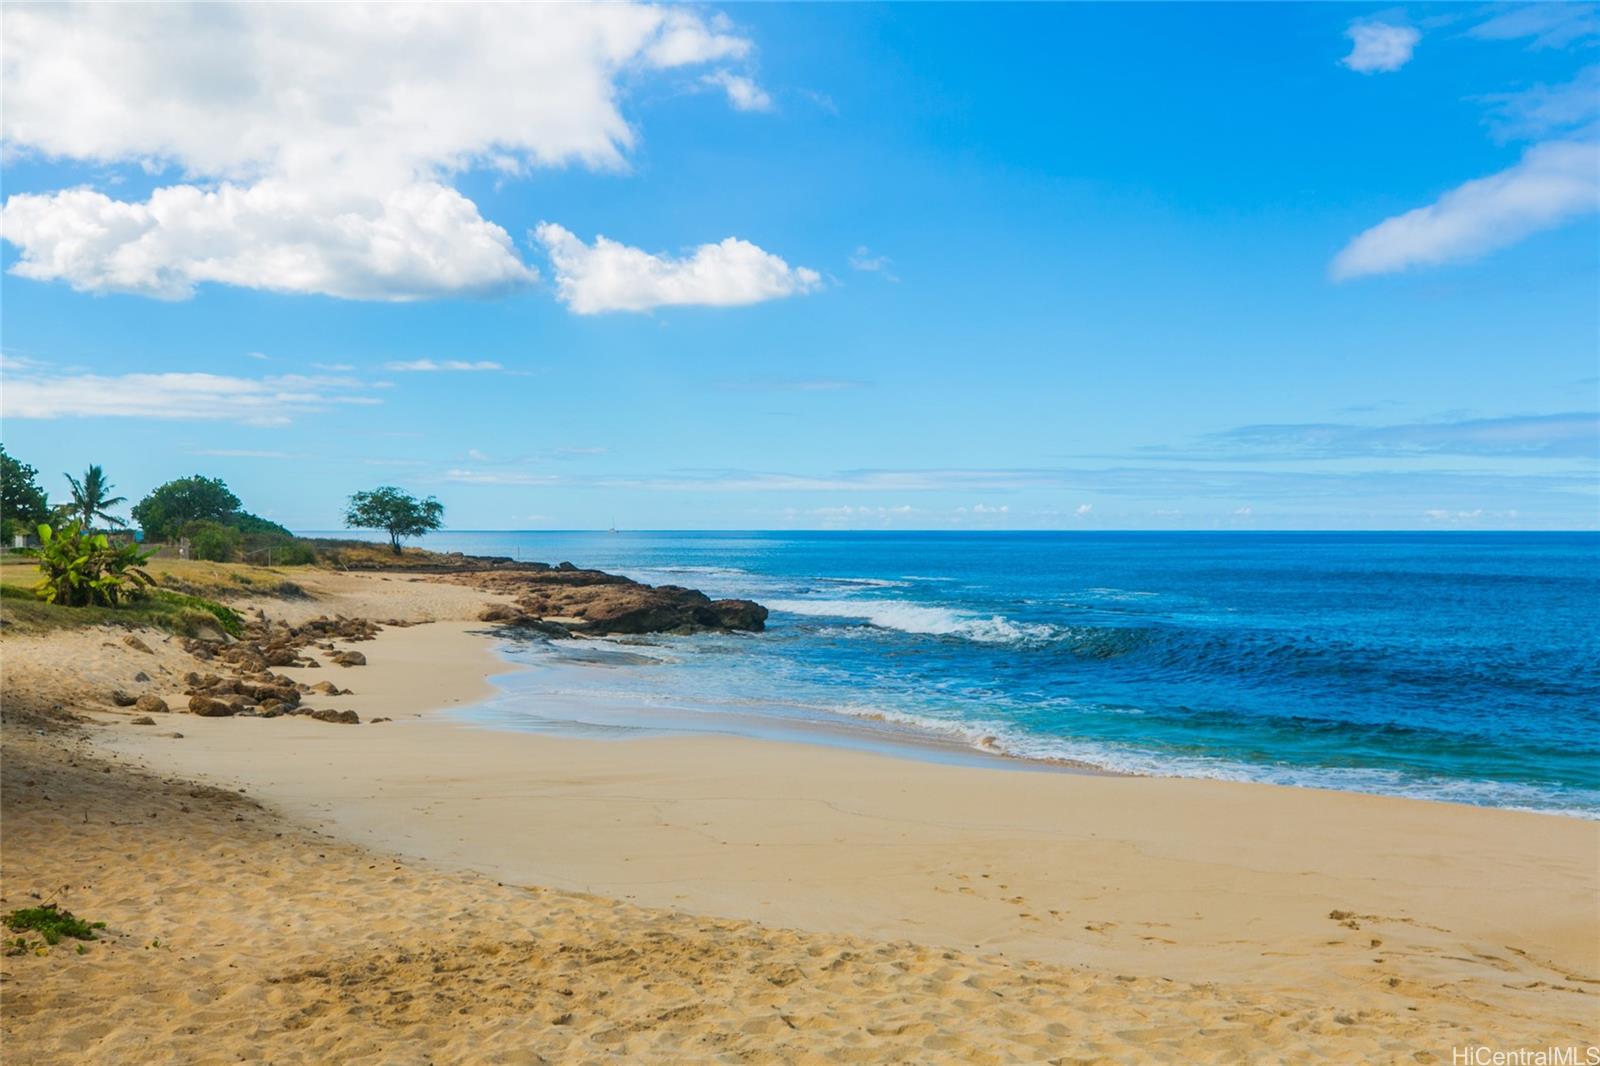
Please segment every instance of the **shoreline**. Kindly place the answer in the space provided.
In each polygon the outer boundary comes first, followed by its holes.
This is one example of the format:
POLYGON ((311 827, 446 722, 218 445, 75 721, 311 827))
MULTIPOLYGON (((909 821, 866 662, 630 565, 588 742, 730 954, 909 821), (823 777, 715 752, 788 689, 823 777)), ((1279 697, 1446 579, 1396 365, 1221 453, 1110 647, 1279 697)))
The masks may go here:
MULTIPOLYGON (((1543 807, 1473 801, 1373 788, 1342 787, 1334 783, 1272 781, 1249 775, 1250 764, 1238 763, 1237 774, 1130 769, 1062 756, 1034 755, 984 743, 983 731, 933 719, 903 721, 889 714, 856 714, 774 701, 751 704, 750 710, 731 710, 722 705, 687 706, 681 698, 661 707, 617 696, 583 700, 581 718, 556 718, 539 712, 563 698, 547 692, 509 692, 497 686, 482 703, 459 710, 462 721, 482 728, 516 733, 618 741, 665 736, 728 736, 780 743, 797 743, 872 753, 941 765, 963 765, 1024 772, 1218 782, 1377 797, 1482 810, 1498 810, 1600 823, 1600 811, 1579 807, 1543 807)), ((533 671, 546 676, 579 675, 586 670, 626 670, 629 665, 565 658, 566 642, 548 644, 550 661, 529 661, 518 648, 525 640, 490 633, 498 643, 496 653, 508 666, 498 677, 533 671)), ((624 656, 636 654, 602 636, 578 642, 614 648, 624 656)))
POLYGON ((350 728, 297 719, 184 719, 181 741, 122 727, 100 733, 95 746, 156 771, 247 789, 296 821, 374 849, 518 883, 600 894, 634 904, 746 919, 770 926, 922 943, 1013 958, 1182 981, 1228 981, 1255 988, 1324 987, 1372 1009, 1404 1009, 1418 1000, 1495 1004, 1496 1012, 1578 1034, 1591 1001, 1576 989, 1600 979, 1594 855, 1600 852, 1600 827, 1588 821, 1445 803, 1249 783, 1068 773, 1014 773, 803 744, 725 736, 647 737, 623 743, 487 729, 436 709, 465 706, 507 667, 481 623, 447 621, 384 632, 362 646, 371 665, 336 675, 359 694, 337 702, 396 721, 350 728))

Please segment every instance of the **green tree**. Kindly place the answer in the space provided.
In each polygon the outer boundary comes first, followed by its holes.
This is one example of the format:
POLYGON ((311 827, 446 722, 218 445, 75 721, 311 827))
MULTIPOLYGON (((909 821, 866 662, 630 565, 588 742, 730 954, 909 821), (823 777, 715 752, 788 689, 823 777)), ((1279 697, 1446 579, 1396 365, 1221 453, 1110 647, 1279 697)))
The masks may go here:
POLYGON ((65 475, 70 485, 71 503, 68 508, 69 512, 85 531, 91 530, 97 517, 113 527, 125 526, 127 521, 109 513, 109 509, 126 502, 124 497, 109 495, 115 488, 106 478, 102 467, 96 464, 88 467, 81 481, 69 474, 65 475))
POLYGON ((384 486, 371 491, 359 492, 350 497, 344 521, 347 528, 384 529, 389 535, 393 552, 398 555, 401 551, 400 540, 405 537, 414 537, 441 528, 444 507, 433 497, 420 500, 393 486, 384 486))
POLYGON ((36 469, 11 457, 0 444, 0 535, 8 541, 14 533, 31 534, 38 525, 49 519, 49 508, 45 491, 38 485, 36 469))
POLYGON ((247 537, 270 538, 285 540, 295 539, 293 532, 280 524, 247 512, 239 511, 230 517, 227 522, 247 537))
POLYGON ((167 482, 154 490, 132 508, 132 515, 149 539, 169 541, 179 536, 183 527, 195 522, 230 523, 241 503, 221 479, 209 478, 197 474, 167 482))

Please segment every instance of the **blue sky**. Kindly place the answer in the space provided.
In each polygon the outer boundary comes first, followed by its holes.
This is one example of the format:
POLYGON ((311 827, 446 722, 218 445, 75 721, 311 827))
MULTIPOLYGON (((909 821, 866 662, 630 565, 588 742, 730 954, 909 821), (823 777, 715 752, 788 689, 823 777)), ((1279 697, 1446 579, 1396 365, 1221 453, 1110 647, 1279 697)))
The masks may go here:
POLYGON ((439 497, 454 528, 1596 528, 1600 464, 1600 152, 1596 149, 1600 15, 1593 6, 1191 5, 795 6, 421 9, 5 8, 3 431, 6 446, 64 492, 63 472, 98 461, 134 500, 164 479, 196 472, 225 478, 250 508, 299 529, 333 528, 348 493, 387 482, 439 497))

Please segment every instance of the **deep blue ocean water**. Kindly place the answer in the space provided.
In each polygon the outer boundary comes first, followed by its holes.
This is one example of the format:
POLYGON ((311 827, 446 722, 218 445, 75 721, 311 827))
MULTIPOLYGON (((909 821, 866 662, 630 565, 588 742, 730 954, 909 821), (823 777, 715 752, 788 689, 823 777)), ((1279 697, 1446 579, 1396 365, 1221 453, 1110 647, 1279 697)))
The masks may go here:
POLYGON ((1600 536, 1591 534, 1049 533, 647 533, 451 532, 427 538, 425 547, 599 567, 653 583, 687 584, 713 595, 755 598, 773 610, 765 635, 654 638, 595 648, 531 644, 513 656, 551 668, 511 683, 496 703, 499 724, 582 728, 585 705, 612 708, 587 725, 626 731, 631 722, 615 708, 653 708, 656 715, 630 724, 740 731, 791 721, 850 723, 850 735, 921 733, 978 750, 1144 773, 1257 780, 1396 794, 1600 817, 1600 536))

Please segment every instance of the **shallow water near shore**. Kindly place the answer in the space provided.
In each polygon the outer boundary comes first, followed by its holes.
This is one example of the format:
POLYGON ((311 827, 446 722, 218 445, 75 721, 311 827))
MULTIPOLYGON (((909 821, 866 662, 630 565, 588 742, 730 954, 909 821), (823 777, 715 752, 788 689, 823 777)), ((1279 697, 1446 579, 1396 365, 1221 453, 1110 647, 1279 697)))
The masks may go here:
POLYGON ((520 645, 508 654, 534 667, 474 713, 494 726, 616 736, 649 732, 712 731, 882 747, 918 757, 1047 760, 1135 773, 1268 781, 1600 817, 1600 543, 1593 534, 586 533, 460 532, 431 536, 426 547, 600 567, 648 582, 689 585, 715 596, 751 597, 773 609, 767 633, 520 645))

